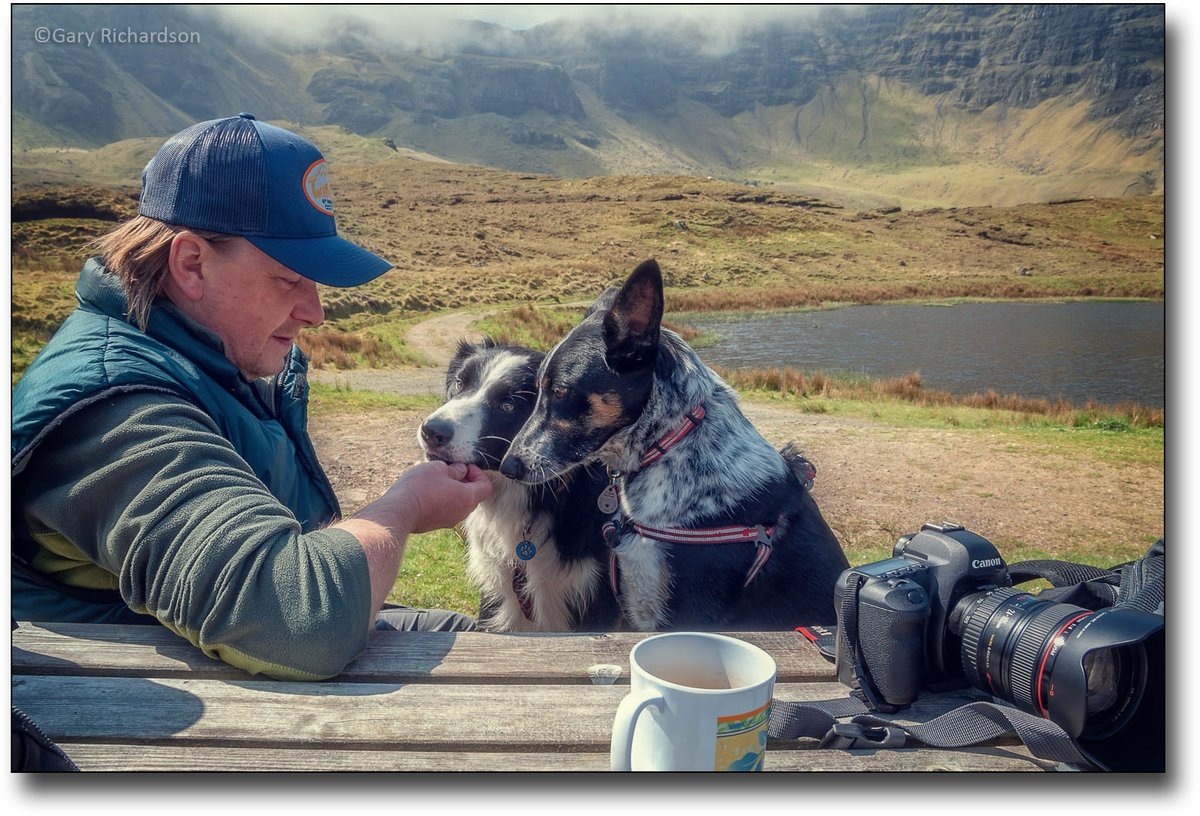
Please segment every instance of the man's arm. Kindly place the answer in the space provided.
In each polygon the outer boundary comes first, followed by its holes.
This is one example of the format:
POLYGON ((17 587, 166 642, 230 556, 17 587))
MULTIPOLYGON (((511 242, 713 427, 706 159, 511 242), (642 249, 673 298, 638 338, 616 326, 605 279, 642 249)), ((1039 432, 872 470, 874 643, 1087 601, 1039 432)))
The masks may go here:
POLYGON ((315 679, 339 673, 366 645, 369 625, 398 572, 406 535, 436 526, 461 511, 465 515, 480 488, 475 482, 456 480, 443 462, 416 467, 355 518, 305 535, 293 515, 264 486, 204 413, 183 401, 160 396, 126 395, 88 408, 42 444, 30 464, 23 508, 31 531, 53 537, 60 556, 74 551, 117 577, 122 597, 133 610, 150 614, 212 655, 240 667, 278 677, 315 679), (432 500, 445 488, 455 494, 442 502, 432 500), (452 510, 439 519, 432 510, 440 505, 452 510))

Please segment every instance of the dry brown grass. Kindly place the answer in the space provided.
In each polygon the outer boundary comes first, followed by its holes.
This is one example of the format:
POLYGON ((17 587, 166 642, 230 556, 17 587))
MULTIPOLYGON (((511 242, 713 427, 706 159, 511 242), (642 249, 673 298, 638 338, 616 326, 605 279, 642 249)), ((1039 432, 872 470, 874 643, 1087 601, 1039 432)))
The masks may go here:
MULTIPOLYGON (((547 351, 560 341, 580 320, 585 312, 582 308, 536 308, 528 306, 520 306, 498 312, 476 324, 477 330, 499 342, 547 351)), ((664 321, 663 326, 679 334, 686 341, 692 341, 702 333, 697 329, 664 321)))
POLYGON ((380 367, 396 361, 391 347, 372 337, 329 329, 305 331, 297 337, 297 344, 308 358, 313 368, 347 370, 365 365, 372 368, 380 367))
POLYGON ((543 350, 547 350, 559 341, 579 320, 580 312, 552 309, 539 309, 528 306, 521 306, 493 316, 477 327, 498 342, 543 350))
POLYGON ((1164 426, 1164 410, 1137 404, 1102 405, 1092 400, 1080 407, 1060 398, 1055 400, 1023 397, 1015 394, 1002 395, 993 390, 958 397, 945 391, 923 388, 920 372, 911 372, 900 377, 874 380, 833 377, 823 372, 808 372, 787 368, 768 367, 742 370, 716 369, 722 378, 735 389, 774 393, 793 398, 829 398, 901 401, 924 407, 960 407, 1010 412, 1018 415, 1044 417, 1053 422, 1074 427, 1144 428, 1164 426))

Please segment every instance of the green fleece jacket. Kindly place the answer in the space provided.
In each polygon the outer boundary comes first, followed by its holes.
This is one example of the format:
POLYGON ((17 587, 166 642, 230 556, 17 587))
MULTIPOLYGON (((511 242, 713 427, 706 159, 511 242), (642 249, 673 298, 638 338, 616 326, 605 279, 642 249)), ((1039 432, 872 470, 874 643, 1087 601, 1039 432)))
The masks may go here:
MULTIPOLYGON (((372 609, 368 566, 360 544, 351 534, 301 520, 266 484, 285 494, 297 482, 277 476, 288 468, 314 468, 313 463, 279 459, 287 445, 265 459, 260 441, 251 456, 261 473, 246 459, 247 434, 263 422, 269 438, 278 438, 269 400, 254 396, 272 393, 258 384, 237 399, 248 411, 231 426, 229 413, 243 410, 225 403, 219 424, 196 396, 197 384, 223 378, 219 339, 169 308, 152 320, 151 335, 143 342, 105 309, 78 316, 108 329, 75 333, 85 354, 98 342, 109 349, 98 358, 105 367, 114 362, 114 331, 153 355, 189 351, 188 359, 207 358, 186 389, 109 388, 80 401, 14 461, 13 550, 29 556, 14 562, 13 615, 20 620, 117 621, 147 615, 191 641, 209 655, 250 671, 282 679, 322 679, 338 674, 367 644, 372 609)), ((112 278, 88 276, 81 276, 81 310, 111 288, 112 278)), ((14 433, 35 397, 27 393, 39 379, 36 372, 14 392, 14 433)), ((53 379, 33 389, 42 394, 54 394, 53 379)), ((218 386, 210 392, 224 400, 229 386, 218 386)))

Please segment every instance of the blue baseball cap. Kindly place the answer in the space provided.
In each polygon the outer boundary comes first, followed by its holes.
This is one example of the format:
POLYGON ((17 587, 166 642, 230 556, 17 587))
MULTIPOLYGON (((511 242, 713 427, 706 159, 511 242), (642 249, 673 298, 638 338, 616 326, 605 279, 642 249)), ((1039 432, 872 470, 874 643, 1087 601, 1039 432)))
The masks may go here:
POLYGON ((170 138, 143 170, 139 214, 171 224, 244 237, 265 254, 302 276, 328 286, 347 287, 367 283, 394 265, 337 235, 326 160, 314 145, 290 131, 259 121, 249 112, 196 124, 170 138))

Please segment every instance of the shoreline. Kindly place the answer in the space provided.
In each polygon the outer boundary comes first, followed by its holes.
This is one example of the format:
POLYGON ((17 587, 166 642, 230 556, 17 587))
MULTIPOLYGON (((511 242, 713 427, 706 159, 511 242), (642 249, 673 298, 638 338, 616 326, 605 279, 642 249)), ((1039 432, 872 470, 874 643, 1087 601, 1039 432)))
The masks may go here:
MULTIPOLYGON (((1165 303, 1165 297, 1068 295, 1056 296, 1033 295, 1026 297, 992 297, 972 295, 929 298, 921 297, 890 299, 828 301, 814 305, 802 305, 771 308, 723 309, 706 310, 698 309, 672 311, 668 313, 672 322, 683 322, 687 319, 697 317, 731 322, 752 315, 781 315, 835 310, 854 307, 877 306, 921 306, 933 308, 946 308, 969 303, 1069 303, 1078 302, 1101 303, 1165 303)), ((554 308, 568 308, 568 304, 537 304, 554 308)), ((668 301, 672 290, 667 290, 668 301)))

